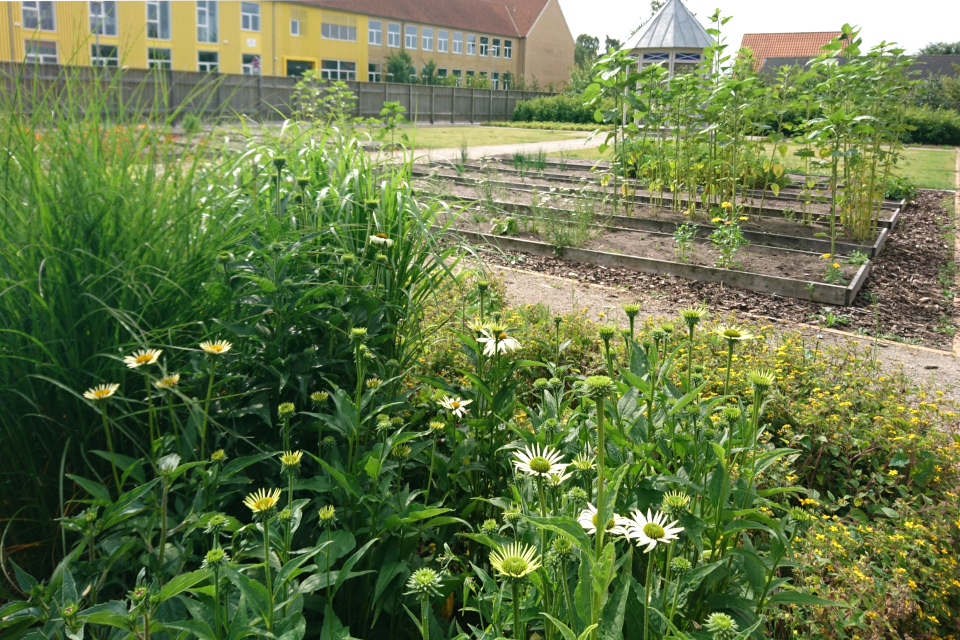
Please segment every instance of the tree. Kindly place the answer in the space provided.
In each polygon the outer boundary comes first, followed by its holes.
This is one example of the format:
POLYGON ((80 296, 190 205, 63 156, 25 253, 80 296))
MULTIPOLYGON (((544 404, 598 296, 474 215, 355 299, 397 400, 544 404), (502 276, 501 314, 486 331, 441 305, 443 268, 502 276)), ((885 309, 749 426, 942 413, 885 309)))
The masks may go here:
POLYGON ((576 66, 582 69, 589 69, 593 64, 597 57, 597 52, 599 45, 599 38, 584 34, 582 34, 577 37, 575 44, 574 61, 576 66))
POLYGON ((613 52, 622 49, 622 44, 620 40, 605 36, 605 51, 608 55, 613 52))
POLYGON ((960 41, 951 43, 943 42, 936 42, 930 43, 920 49, 918 53, 921 55, 960 55, 960 41))
POLYGON ((421 71, 421 83, 427 85, 432 85, 437 84, 437 78, 436 73, 437 65, 434 60, 430 59, 424 66, 421 71))
POLYGON ((411 78, 410 70, 412 63, 412 58, 405 50, 399 50, 389 55, 386 60, 387 79, 392 82, 399 83, 411 83, 411 78))

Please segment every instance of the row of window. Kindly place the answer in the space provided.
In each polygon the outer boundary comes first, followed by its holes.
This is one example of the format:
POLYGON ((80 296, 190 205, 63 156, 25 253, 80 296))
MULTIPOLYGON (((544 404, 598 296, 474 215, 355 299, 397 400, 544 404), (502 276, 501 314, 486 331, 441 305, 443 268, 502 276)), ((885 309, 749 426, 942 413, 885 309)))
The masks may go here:
MULTIPOLYGON (((368 68, 368 82, 374 83, 383 81, 383 68, 381 63, 369 63, 368 68)), ((461 82, 464 77, 472 77, 476 76, 489 77, 486 71, 476 72, 472 70, 465 71, 454 69, 449 75, 456 78, 456 86, 461 86, 461 82)), ((501 74, 498 72, 493 72, 491 80, 491 84, 494 89, 500 89, 501 74)), ((434 71, 437 78, 444 78, 448 77, 448 71, 446 68, 439 68, 434 71)), ((504 90, 508 89, 509 73, 504 74, 504 90)), ((411 77, 417 77, 417 70, 412 65, 409 69, 411 77)), ((428 72, 425 66, 421 71, 421 76, 427 76, 428 72)), ((355 76, 348 79, 355 79, 355 76)))
MULTIPOLYGON (((419 48, 424 51, 433 51, 436 43, 436 51, 442 53, 477 55, 478 35, 459 32, 429 27, 420 27, 419 48), (436 41, 433 39, 436 31, 436 41)), ((512 59, 512 40, 506 39, 502 40, 502 50, 500 38, 491 38, 479 36, 479 55, 485 57, 503 58, 512 59)), ((382 46, 383 21, 370 19, 368 23, 368 45, 382 46)), ((387 46, 397 48, 401 47, 401 23, 387 22, 387 46)), ((414 50, 418 49, 418 27, 414 25, 406 25, 404 35, 404 48, 414 50)))

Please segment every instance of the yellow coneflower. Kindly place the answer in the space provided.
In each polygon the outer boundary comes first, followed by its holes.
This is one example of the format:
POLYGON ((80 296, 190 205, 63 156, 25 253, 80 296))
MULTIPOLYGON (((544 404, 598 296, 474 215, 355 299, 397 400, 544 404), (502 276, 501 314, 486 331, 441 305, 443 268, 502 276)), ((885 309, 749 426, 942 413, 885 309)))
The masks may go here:
POLYGON ((249 508, 257 516, 268 514, 274 510, 281 495, 281 489, 275 489, 268 490, 261 489, 249 495, 244 499, 243 504, 249 508))
POLYGON ((131 355, 124 357, 123 361, 128 366, 126 367, 134 369, 146 365, 156 364, 163 350, 153 349, 146 349, 144 350, 140 350, 131 355))
POLYGON ((105 400, 112 396, 118 390, 120 385, 115 383, 103 384, 91 388, 84 392, 83 397, 89 400, 98 401, 105 400))
POLYGON ((160 379, 153 384, 159 389, 170 389, 174 387, 179 383, 180 377, 180 373, 175 373, 160 379))
POLYGON ((282 465, 286 468, 299 466, 301 462, 303 454, 302 451, 288 452, 283 453, 280 458, 282 465))
POLYGON ((211 462, 222 462, 226 460, 225 450, 221 449, 218 449, 211 454, 210 458, 211 462))
POLYGON ((536 553, 536 549, 533 545, 527 546, 518 541, 505 547, 498 549, 491 553, 489 560, 491 565, 500 575, 513 580, 518 580, 535 571, 541 566, 540 558, 536 553))
POLYGON ((214 342, 206 341, 199 344, 200 348, 209 355, 221 355, 229 351, 232 346, 232 343, 222 340, 218 340, 214 342))

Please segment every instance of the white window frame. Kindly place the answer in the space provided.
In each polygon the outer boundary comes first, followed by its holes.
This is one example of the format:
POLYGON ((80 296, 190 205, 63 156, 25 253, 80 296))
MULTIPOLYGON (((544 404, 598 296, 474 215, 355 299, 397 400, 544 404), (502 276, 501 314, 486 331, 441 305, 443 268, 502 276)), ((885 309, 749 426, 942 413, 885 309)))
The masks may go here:
POLYGON ((368 63, 368 82, 382 82, 382 63, 368 63))
POLYGON ((423 51, 433 51, 433 28, 423 27, 421 30, 422 37, 421 40, 421 47, 423 51))
POLYGON ((98 45, 94 43, 90 45, 91 47, 91 66, 110 67, 119 67, 119 47, 116 45, 108 45, 104 44, 98 45), (102 56, 104 49, 112 50, 113 56, 102 56))
POLYGON ((254 53, 250 54, 242 54, 241 61, 242 62, 241 67, 243 75, 261 75, 262 71, 263 57, 258 53, 254 53), (259 59, 258 65, 254 68, 253 61, 254 58, 259 59), (249 62, 244 60, 249 57, 249 62))
POLYGON ((197 43, 216 44, 219 42, 219 17, 218 4, 217 0, 196 0, 197 22, 197 43))
POLYGON ((342 25, 330 23, 321 23, 321 38, 349 42, 356 42, 357 38, 356 27, 342 25))
POLYGON ((493 72, 492 76, 491 85, 491 89, 495 90, 499 89, 500 81, 500 72, 493 72))
POLYGON ((400 48, 401 44, 401 25, 398 23, 388 22, 387 27, 387 46, 393 48, 400 48))
POLYGON ((25 63, 34 64, 58 64, 58 43, 54 41, 31 39, 24 40, 25 63), (45 46, 52 45, 54 53, 39 53, 39 46, 45 46))
POLYGON ((21 3, 21 12, 24 29, 54 32, 56 31, 56 17, 55 2, 48 0, 23 0, 21 3), (50 28, 45 28, 43 22, 43 15, 49 16, 51 25, 50 28), (29 15, 36 26, 31 26, 28 17, 29 15))
POLYGON ((463 54, 463 34, 460 32, 453 32, 452 41, 452 54, 463 54))
POLYGON ((301 36, 301 27, 299 19, 290 19, 290 36, 301 36))
POLYGON ((253 2, 241 1, 241 31, 260 32, 261 14, 261 5, 257 2, 253 2), (255 13, 250 11, 249 8, 255 8, 255 13))
POLYGON ((447 53, 449 49, 449 30, 438 30, 437 35, 437 53, 447 53))
POLYGON ((452 76, 456 78, 456 86, 459 87, 461 86, 462 75, 462 70, 456 69, 452 71, 452 76))
POLYGON ((494 58, 500 58, 500 48, 501 38, 491 38, 491 44, 490 55, 494 58))
POLYGON ((168 47, 148 47, 147 52, 148 69, 152 69, 156 68, 163 69, 172 69, 172 48, 168 47), (167 51, 168 55, 166 59, 151 57, 151 51, 167 51))
POLYGON ((416 25, 406 25, 405 30, 405 49, 417 50, 417 29, 416 25))
POLYGON ((117 4, 115 0, 103 0, 101 1, 92 1, 88 2, 89 15, 90 19, 90 33, 99 35, 110 36, 118 36, 117 4), (112 15, 112 25, 107 16, 112 15))
POLYGON ((382 46, 382 21, 378 20, 368 20, 368 45, 378 46, 382 46))
POLYGON ((512 59, 512 40, 506 40, 506 38, 503 42, 503 59, 512 59))
POLYGON ((197 68, 198 72, 214 73, 219 71, 219 51, 201 51, 197 50, 197 68), (211 54, 216 56, 216 62, 213 63, 213 68, 203 68, 206 66, 210 65, 211 63, 206 61, 202 62, 200 60, 200 54, 211 54))
POLYGON ((490 54, 489 37, 487 36, 480 36, 479 40, 479 44, 478 57, 486 57, 490 54))
POLYGON ((171 13, 170 0, 146 0, 146 5, 147 39, 154 40, 171 40, 171 13), (150 19, 150 10, 152 6, 156 10, 156 19, 150 19), (150 35, 150 26, 155 26, 157 35, 154 37, 150 35), (164 26, 166 26, 166 37, 164 37, 164 26))
POLYGON ((471 56, 476 55, 477 39, 476 34, 466 34, 466 54, 471 56))
POLYGON ((356 81, 356 61, 326 59, 321 61, 320 67, 321 79, 333 80, 356 81), (324 64, 337 63, 337 69, 325 68, 324 64), (348 67, 344 69, 344 65, 353 65, 352 70, 348 67))

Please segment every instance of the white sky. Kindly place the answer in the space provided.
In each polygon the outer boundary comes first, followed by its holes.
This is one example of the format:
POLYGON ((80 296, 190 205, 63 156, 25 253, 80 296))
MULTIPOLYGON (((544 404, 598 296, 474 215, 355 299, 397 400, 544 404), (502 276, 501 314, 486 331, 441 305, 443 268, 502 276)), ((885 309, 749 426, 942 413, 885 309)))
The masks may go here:
MULTIPOLYGON (((845 22, 861 28, 861 36, 868 47, 884 40, 896 42, 912 54, 927 43, 937 41, 960 42, 960 0, 913 0, 909 2, 886 0, 683 0, 705 27, 716 8, 720 7, 722 15, 733 15, 723 30, 732 51, 739 48, 743 33, 819 31, 838 31, 845 22)), ((574 39, 583 32, 600 38, 601 51, 606 34, 624 41, 633 29, 650 15, 650 0, 559 0, 574 39)))

